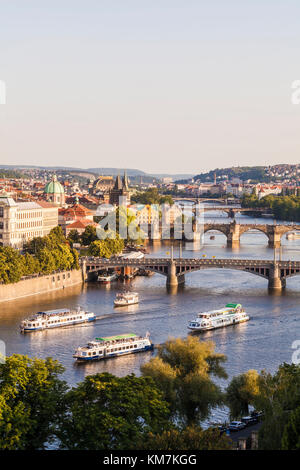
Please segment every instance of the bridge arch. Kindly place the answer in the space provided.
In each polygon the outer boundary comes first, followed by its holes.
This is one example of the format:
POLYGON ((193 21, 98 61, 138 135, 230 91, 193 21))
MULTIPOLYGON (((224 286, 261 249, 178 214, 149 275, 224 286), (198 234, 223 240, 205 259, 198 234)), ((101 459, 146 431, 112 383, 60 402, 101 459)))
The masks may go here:
POLYGON ((266 244, 269 244, 270 242, 270 238, 268 232, 267 234, 267 230, 262 227, 254 227, 248 226, 250 227, 246 227, 242 226, 244 227, 240 229, 240 235, 239 233, 240 243, 241 243, 243 239, 243 235, 247 234, 250 230, 254 235, 261 234, 263 234, 265 237, 266 244))
POLYGON ((229 232, 229 227, 223 227, 218 225, 210 224, 205 224, 204 227, 203 233, 205 234, 211 231, 216 231, 226 236, 227 239, 229 232))
POLYGON ((267 280, 269 279, 269 272, 267 268, 242 268, 231 266, 224 266, 220 267, 220 268, 214 265, 213 266, 205 265, 206 266, 196 267, 188 267, 188 268, 177 273, 178 274, 187 274, 192 273, 196 271, 200 271, 204 269, 217 270, 224 269, 228 270, 241 271, 258 276, 262 277, 267 280))
POLYGON ((300 224, 299 227, 289 227, 291 228, 286 227, 281 229, 282 231, 281 236, 280 234, 280 239, 286 238, 286 237, 288 234, 297 233, 297 236, 298 234, 300 239, 300 224))

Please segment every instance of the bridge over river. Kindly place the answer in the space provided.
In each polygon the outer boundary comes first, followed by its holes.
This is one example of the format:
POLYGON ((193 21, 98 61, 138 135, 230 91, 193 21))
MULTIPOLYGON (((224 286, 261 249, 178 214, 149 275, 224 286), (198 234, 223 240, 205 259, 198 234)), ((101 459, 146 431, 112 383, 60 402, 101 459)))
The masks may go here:
POLYGON ((151 258, 135 259, 116 257, 110 259, 106 259, 94 257, 82 257, 81 262, 83 271, 87 276, 91 273, 107 269, 114 269, 139 268, 157 273, 165 276, 167 285, 174 286, 183 283, 185 274, 204 269, 233 269, 247 272, 267 279, 269 289, 280 290, 286 286, 286 278, 300 274, 300 261, 288 261, 245 259, 218 259, 214 258, 210 259, 196 258, 151 258))
MULTIPOLYGON (((158 240, 177 239, 196 240, 200 238, 201 234, 211 231, 217 231, 225 235, 227 239, 227 246, 237 248, 240 244, 240 236, 249 231, 255 231, 263 233, 267 236, 269 246, 272 248, 279 248, 281 245, 281 239, 284 234, 293 231, 300 231, 300 225, 294 224, 245 224, 240 224, 235 221, 230 223, 206 222, 198 225, 194 220, 192 225, 185 230, 184 226, 175 227, 174 225, 165 227, 162 225, 156 226, 148 225, 148 239, 153 241, 158 240)), ((146 233, 144 227, 143 229, 144 233, 146 233)))

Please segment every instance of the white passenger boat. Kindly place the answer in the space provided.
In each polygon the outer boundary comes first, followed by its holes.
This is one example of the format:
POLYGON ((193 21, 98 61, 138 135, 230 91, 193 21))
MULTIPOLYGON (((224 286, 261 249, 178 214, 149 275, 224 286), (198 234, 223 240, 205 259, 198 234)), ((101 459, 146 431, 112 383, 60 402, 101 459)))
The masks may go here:
POLYGON ((114 281, 118 279, 118 274, 116 273, 109 273, 105 274, 102 274, 98 275, 98 282, 105 283, 109 283, 114 281))
POLYGON ((233 304, 228 304, 222 309, 199 313, 195 319, 189 322, 188 328, 192 330, 205 331, 248 321, 250 318, 248 314, 244 310, 240 304, 231 303, 233 304))
POLYGON ((289 240, 295 240, 300 239, 300 232, 291 232, 287 234, 286 235, 286 239, 289 240))
POLYGON ((41 311, 25 320, 21 322, 20 328, 22 332, 28 332, 67 326, 77 324, 94 321, 96 318, 94 313, 85 311, 80 308, 76 310, 64 309, 51 310, 47 311, 41 311))
POLYGON ((134 334, 125 334, 107 337, 100 337, 88 343, 87 346, 78 348, 73 356, 78 361, 86 361, 97 360, 135 353, 145 351, 153 350, 154 346, 150 339, 150 335, 148 332, 145 337, 141 337, 134 334))
POLYGON ((114 301, 114 305, 117 307, 128 306, 128 305, 137 304, 139 301, 139 297, 138 293, 134 292, 124 292, 122 293, 117 293, 116 298, 114 301))
POLYGON ((121 257, 121 258, 126 259, 142 259, 146 256, 145 255, 143 252, 139 251, 133 251, 131 252, 122 254, 121 257))

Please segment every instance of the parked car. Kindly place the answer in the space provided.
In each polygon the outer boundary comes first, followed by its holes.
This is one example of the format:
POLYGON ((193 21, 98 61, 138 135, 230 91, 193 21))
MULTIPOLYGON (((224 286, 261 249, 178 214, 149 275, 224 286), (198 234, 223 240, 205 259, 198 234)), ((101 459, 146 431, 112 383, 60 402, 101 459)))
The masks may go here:
POLYGON ((242 417, 241 420, 244 424, 245 423, 246 426, 252 425, 258 422, 258 417, 255 415, 251 416, 242 417))
POLYGON ((246 426, 246 424, 240 421, 233 421, 229 424, 228 429, 231 431, 238 431, 244 429, 246 426))
POLYGON ((261 419, 264 415, 265 414, 261 411, 254 411, 250 413, 251 417, 256 417, 258 421, 261 421, 261 419))

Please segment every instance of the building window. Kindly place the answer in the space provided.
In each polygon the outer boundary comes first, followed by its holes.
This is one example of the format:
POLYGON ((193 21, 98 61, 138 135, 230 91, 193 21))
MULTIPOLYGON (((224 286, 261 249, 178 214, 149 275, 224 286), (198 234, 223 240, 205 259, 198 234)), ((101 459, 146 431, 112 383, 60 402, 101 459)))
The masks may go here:
POLYGON ((3 217, 4 213, 4 208, 2 207, 0 207, 0 217, 3 217))

